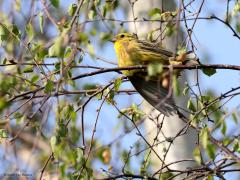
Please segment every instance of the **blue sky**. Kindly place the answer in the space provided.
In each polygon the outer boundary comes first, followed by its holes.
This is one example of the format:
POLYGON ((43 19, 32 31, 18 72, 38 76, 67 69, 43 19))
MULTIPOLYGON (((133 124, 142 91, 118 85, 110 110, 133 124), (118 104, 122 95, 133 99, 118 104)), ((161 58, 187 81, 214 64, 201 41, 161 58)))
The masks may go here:
MULTIPOLYGON (((240 65, 239 54, 240 40, 232 36, 232 32, 222 23, 214 20, 211 21, 201 20, 197 22, 194 31, 194 43, 197 48, 196 52, 202 62, 202 63, 229 64, 240 65)), ((218 95, 231 89, 233 87, 240 86, 240 75, 238 71, 224 70, 218 70, 218 73, 209 78, 205 75, 201 74, 200 83, 203 91, 210 89, 218 95)), ((120 134, 115 132, 117 128, 123 128, 117 124, 121 123, 117 117, 117 111, 106 104, 103 108, 99 120, 99 125, 97 128, 96 137, 101 139, 103 144, 107 144, 120 134)), ((214 12, 215 15, 221 18, 225 17, 226 3, 222 0, 205 0, 205 5, 200 16, 209 16, 214 12)), ((96 116, 96 110, 100 103, 95 100, 87 106, 85 116, 88 122, 86 127, 92 127, 96 116)), ((110 42, 104 49, 96 49, 96 54, 116 62, 116 58, 113 46, 110 42)), ((117 96, 116 99, 120 108, 128 107, 133 102, 139 102, 141 101, 138 95, 133 97, 127 96, 117 96)), ((104 75, 93 76, 83 81, 101 83, 103 84, 118 76, 116 73, 102 74, 104 75)), ((122 142, 124 147, 127 149, 138 139, 134 132, 125 137, 122 142)), ((101 61, 95 61, 87 57, 83 62, 90 65, 91 64, 105 67, 109 66, 101 61)), ((239 97, 237 97, 226 106, 229 108, 234 108, 239 102, 239 97)), ((69 6, 65 5, 75 1, 63 1, 65 8, 69 6)), ((123 19, 123 15, 121 13, 117 15, 116 19, 123 19)), ((121 86, 129 88, 130 84, 121 86)), ((87 134, 90 136, 92 128, 87 134)), ((190 72, 189 76, 193 76, 194 74, 190 72)), ((78 82, 82 84, 82 80, 78 82)), ((232 124, 231 128, 235 128, 232 124)), ((199 7, 192 7, 197 9, 199 7)), ((81 71, 77 74, 83 73, 81 71)))

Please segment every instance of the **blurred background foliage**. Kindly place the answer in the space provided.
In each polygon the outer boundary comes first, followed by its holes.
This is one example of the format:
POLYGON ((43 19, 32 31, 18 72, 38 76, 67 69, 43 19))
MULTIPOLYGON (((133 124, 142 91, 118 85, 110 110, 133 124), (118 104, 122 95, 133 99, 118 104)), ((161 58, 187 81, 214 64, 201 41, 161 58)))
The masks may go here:
MULTIPOLYGON (((180 24, 183 28, 185 20, 192 26, 194 19, 201 18, 206 21, 218 20, 211 10, 207 16, 195 16, 201 13, 200 3, 196 1, 185 1, 186 9, 171 11, 165 11, 159 7, 154 7, 148 11, 141 14, 143 18, 127 19, 127 10, 133 9, 138 0, 80 0, 76 1, 56 0, 14 0, 0 2, 0 111, 1 115, 0 126, 0 175, 17 173, 26 178, 72 179, 81 178, 89 179, 109 177, 151 177, 154 173, 151 168, 150 158, 151 148, 144 140, 146 133, 142 124, 143 112, 141 108, 141 98, 117 69, 107 73, 99 73, 107 68, 117 67, 112 45, 109 41, 116 33, 128 31, 128 23, 160 22, 164 24, 166 28, 151 29, 141 37, 154 42, 154 32, 158 34, 161 40, 168 36, 172 36, 178 32, 178 18, 183 19, 180 24), (184 17, 182 11, 186 13, 184 17)), ((199 85, 196 78, 191 78, 184 88, 180 90, 180 94, 191 94, 188 104, 188 109, 192 122, 199 130, 199 144, 193 153, 194 159, 200 166, 199 176, 211 179, 215 176, 222 177, 228 172, 236 172, 239 167, 240 150, 239 131, 239 104, 229 109, 224 108, 226 103, 239 95, 239 87, 223 92, 219 95, 210 89, 206 89, 203 93, 198 89, 199 85), (210 140, 210 134, 218 139, 219 147, 210 140)), ((226 1, 213 1, 224 4, 225 10, 221 15, 220 21, 233 32, 235 37, 239 40, 240 26, 240 2, 236 0, 226 1)), ((177 50, 190 49, 196 51, 195 45, 186 37, 184 44, 177 45, 177 50)), ((182 173, 164 170, 164 175, 157 173, 156 178, 174 177, 173 173, 182 173)), ((202 73, 211 76, 217 72, 212 69, 208 69, 202 73)), ((158 66, 148 68, 151 74, 155 74, 159 70, 158 66)), ((183 173, 194 173, 187 170, 183 173)), ((183 1, 176 1, 180 5, 183 1)), ((178 86, 176 81, 174 88, 178 86)))

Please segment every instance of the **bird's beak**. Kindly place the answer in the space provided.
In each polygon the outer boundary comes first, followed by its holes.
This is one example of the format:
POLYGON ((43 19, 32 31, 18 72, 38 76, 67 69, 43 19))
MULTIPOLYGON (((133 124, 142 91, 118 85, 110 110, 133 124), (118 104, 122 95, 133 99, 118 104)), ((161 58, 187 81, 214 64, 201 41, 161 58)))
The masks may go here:
POLYGON ((115 43, 116 42, 116 38, 114 37, 108 41, 111 41, 109 42, 115 43))

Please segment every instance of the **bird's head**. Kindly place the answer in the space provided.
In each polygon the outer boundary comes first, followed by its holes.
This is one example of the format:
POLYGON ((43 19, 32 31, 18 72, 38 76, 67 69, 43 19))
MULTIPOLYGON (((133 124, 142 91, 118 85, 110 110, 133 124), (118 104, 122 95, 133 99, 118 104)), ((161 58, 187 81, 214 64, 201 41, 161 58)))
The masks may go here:
POLYGON ((114 38, 110 41, 114 43, 116 42, 125 41, 130 41, 134 39, 137 39, 137 35, 136 34, 126 33, 121 33, 119 35, 118 33, 115 37, 114 35, 114 38))

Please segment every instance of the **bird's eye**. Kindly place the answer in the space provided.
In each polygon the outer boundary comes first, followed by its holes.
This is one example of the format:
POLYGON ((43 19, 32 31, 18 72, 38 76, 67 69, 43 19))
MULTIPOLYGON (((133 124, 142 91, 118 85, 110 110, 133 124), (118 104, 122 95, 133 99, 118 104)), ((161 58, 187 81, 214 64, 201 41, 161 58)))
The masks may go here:
POLYGON ((123 34, 121 34, 120 37, 122 38, 126 35, 123 34))

